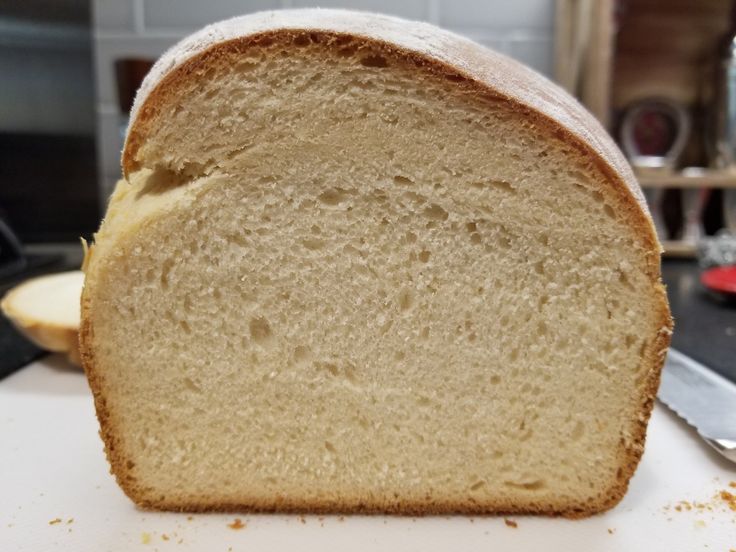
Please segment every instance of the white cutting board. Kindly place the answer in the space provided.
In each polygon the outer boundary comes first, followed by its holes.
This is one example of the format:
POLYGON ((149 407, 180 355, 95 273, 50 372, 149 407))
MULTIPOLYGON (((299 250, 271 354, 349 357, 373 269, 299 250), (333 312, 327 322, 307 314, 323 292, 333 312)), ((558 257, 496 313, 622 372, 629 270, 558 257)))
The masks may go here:
POLYGON ((411 518, 373 516, 320 517, 312 516, 153 513, 137 509, 119 489, 108 471, 89 390, 83 374, 67 365, 62 358, 54 355, 27 367, 0 382, 0 551, 115 551, 243 551, 247 550, 330 551, 390 550, 395 551, 475 550, 594 551, 736 551, 736 512, 712 497, 721 490, 736 491, 727 484, 736 480, 736 468, 701 443, 694 431, 660 405, 656 406, 649 429, 646 452, 624 500, 613 511, 580 521, 510 515, 519 527, 507 527, 503 517, 445 517, 411 518), (699 508, 675 510, 679 501, 705 504, 713 509, 699 508), (246 526, 240 530, 228 527, 237 517, 246 526))

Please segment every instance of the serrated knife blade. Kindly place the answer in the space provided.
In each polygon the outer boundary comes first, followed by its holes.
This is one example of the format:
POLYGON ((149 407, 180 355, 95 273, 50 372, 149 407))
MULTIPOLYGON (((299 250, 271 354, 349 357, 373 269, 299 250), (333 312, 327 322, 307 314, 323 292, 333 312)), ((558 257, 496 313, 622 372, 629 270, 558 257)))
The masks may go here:
POLYGON ((706 442, 731 461, 736 462, 736 385, 679 351, 670 348, 662 375, 658 398, 662 402, 697 430, 706 442))

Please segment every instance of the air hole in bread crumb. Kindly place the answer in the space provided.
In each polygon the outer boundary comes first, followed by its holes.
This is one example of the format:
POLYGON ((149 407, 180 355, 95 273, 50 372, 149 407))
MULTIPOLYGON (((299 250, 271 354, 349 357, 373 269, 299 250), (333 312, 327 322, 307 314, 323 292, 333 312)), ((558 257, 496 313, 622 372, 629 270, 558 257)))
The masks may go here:
POLYGON ((427 199, 426 197, 420 194, 411 191, 407 191, 402 194, 402 199, 415 203, 420 205, 426 203, 427 199))
POLYGON ((417 399, 417 405, 423 407, 427 407, 431 405, 431 402, 429 398, 425 396, 419 396, 417 399))
POLYGON ((571 433, 571 437, 570 437, 572 441, 577 441, 581 439, 584 434, 584 429, 585 431, 584 424, 578 420, 575 425, 571 433))
POLYGON ((378 55, 371 55, 361 58, 360 61, 361 65, 368 67, 383 68, 388 67, 388 63, 386 59, 382 56, 378 55))
POLYGON ((609 205, 607 204, 603 206, 603 211, 605 215, 612 219, 616 218, 614 209, 609 205))
POLYGON ((501 377, 498 375, 494 375, 496 374, 492 375, 491 376, 489 380, 492 385, 498 385, 501 381, 501 377))
POLYGON ((545 484, 543 480, 539 479, 527 479, 525 478, 520 481, 507 480, 503 482, 504 485, 510 487, 518 489, 533 491, 539 490, 544 488, 545 484))
POLYGON ((426 250, 422 250, 418 255, 418 259, 423 263, 427 263, 429 260, 430 256, 430 252, 426 250))
POLYGON ((251 319, 249 323, 249 329, 251 337, 258 344, 264 345, 270 342, 273 336, 269 321, 263 317, 257 317, 251 319))
POLYGON ((420 337, 424 339, 428 339, 430 334, 430 330, 429 327, 425 327, 421 330, 420 335, 420 337))
POLYGON ((346 58, 351 57, 356 54, 357 48, 354 46, 348 46, 343 48, 342 48, 337 51, 338 56, 346 58))
POLYGON ((316 239, 312 238, 313 239, 306 239, 302 240, 302 243, 306 249, 312 250, 314 251, 322 249, 325 245, 325 241, 320 239, 316 239))
POLYGON ((194 382, 191 378, 187 377, 185 377, 184 379, 183 377, 183 382, 186 388, 191 391, 197 393, 201 392, 201 388, 196 384, 194 382))
POLYGON ((449 215, 447 211, 437 204, 433 204, 423 210, 423 215, 428 218, 435 221, 444 221, 448 219, 449 215))
POLYGON ((485 485, 485 481, 481 481, 483 480, 473 483, 470 487, 470 491, 476 491, 483 487, 485 485))
POLYGON ((510 249, 512 246, 511 240, 506 236, 498 236, 497 239, 497 244, 500 248, 505 249, 510 249))
POLYGON ((507 193, 515 194, 516 190, 509 182, 502 180, 493 180, 488 182, 489 186, 495 189, 500 190, 507 193))
POLYGON ((337 452, 335 448, 329 441, 325 441, 324 445, 327 451, 328 450, 330 453, 335 454, 337 452))
POLYGON ((604 197, 603 195, 600 191, 594 190, 590 192, 592 197, 597 203, 604 203, 604 197))
POLYGON ((318 200, 322 203, 326 205, 334 206, 339 204, 347 199, 348 195, 347 191, 341 188, 333 188, 323 192, 318 196, 318 200))
POLYGON ((294 38, 293 43, 298 46, 306 46, 310 44, 310 40, 309 40, 308 36, 304 35, 305 34, 300 34, 294 38))
POLYGON ((413 304, 413 296, 412 291, 408 289, 404 289, 399 292, 398 298, 398 302, 400 310, 403 311, 409 310, 413 304))
POLYGON ((471 234, 470 239, 471 243, 477 245, 482 243, 482 241, 481 237, 479 233, 475 232, 476 233, 471 234))
POLYGON ((623 270, 617 269, 619 282, 629 289, 634 290, 634 287, 630 281, 627 274, 623 270))
POLYGON ((323 362, 319 362, 315 365, 322 369, 327 371, 331 375, 335 377, 339 375, 339 370, 337 365, 333 363, 323 362))
POLYGON ((162 264, 162 270, 160 278, 161 285, 163 289, 167 289, 169 284, 169 277, 170 271, 174 264, 174 260, 168 259, 162 264))
POLYGON ((299 345, 294 348, 294 352, 293 354, 295 362, 300 363, 304 363, 308 361, 312 356, 310 348, 306 346, 299 345))
POLYGON ((349 362, 345 364, 343 371, 345 377, 350 383, 354 384, 358 383, 357 373, 357 369, 353 364, 349 362))

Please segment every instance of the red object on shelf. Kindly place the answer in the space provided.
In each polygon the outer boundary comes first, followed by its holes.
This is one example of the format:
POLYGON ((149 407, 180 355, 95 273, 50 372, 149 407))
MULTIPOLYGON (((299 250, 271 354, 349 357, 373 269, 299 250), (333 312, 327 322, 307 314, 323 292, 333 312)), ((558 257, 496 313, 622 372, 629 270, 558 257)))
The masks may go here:
POLYGON ((702 284, 712 291, 731 295, 732 294, 736 295, 736 266, 724 266, 708 269, 701 274, 701 280, 702 284))

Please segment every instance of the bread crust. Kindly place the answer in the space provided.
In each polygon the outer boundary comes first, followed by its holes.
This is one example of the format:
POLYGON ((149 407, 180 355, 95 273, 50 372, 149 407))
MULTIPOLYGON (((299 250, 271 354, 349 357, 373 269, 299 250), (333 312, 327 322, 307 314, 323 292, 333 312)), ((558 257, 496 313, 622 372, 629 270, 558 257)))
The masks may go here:
POLYGON ((504 102, 509 109, 517 113, 574 152, 582 165, 593 164, 600 174, 599 190, 636 232, 646 256, 646 271, 656 297, 658 330, 643 352, 639 412, 630 430, 630 437, 619 444, 619 470, 609 489, 595 501, 578 504, 541 502, 525 508, 503 501, 435 501, 423 503, 397 501, 382 503, 320 501, 273 497, 267 501, 246 498, 238 502, 213 503, 205 497, 185 503, 169 502, 150 497, 136 482, 132 466, 124 454, 103 393, 93 345, 94 333, 91 316, 90 289, 95 283, 89 276, 83 295, 80 337, 82 360, 93 394, 111 470, 128 496, 141 507, 185 511, 282 511, 325 513, 388 513, 406 515, 517 513, 581 517, 604 511, 616 505, 623 497, 643 451, 647 427, 671 335, 672 321, 660 276, 659 257, 661 250, 644 198, 632 172, 616 146, 593 117, 563 91, 532 71, 458 36, 424 24, 412 23, 382 16, 326 10, 301 10, 258 14, 214 24, 182 42, 162 57, 144 82, 136 100, 122 158, 123 172, 127 175, 142 167, 137 155, 160 112, 202 65, 224 64, 244 51, 271 46, 276 42, 288 45, 305 40, 333 46, 347 39, 398 62, 416 66, 418 78, 446 79, 448 88, 486 102, 504 102))

